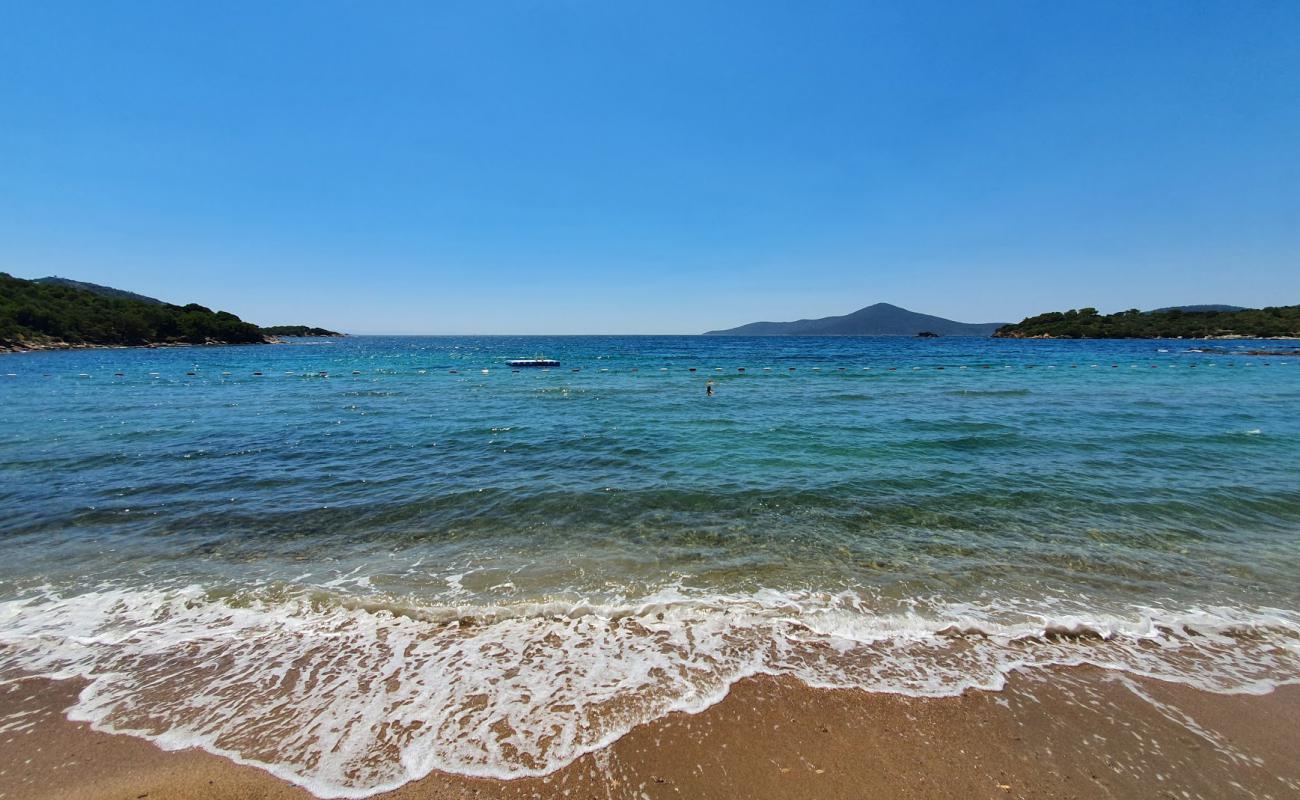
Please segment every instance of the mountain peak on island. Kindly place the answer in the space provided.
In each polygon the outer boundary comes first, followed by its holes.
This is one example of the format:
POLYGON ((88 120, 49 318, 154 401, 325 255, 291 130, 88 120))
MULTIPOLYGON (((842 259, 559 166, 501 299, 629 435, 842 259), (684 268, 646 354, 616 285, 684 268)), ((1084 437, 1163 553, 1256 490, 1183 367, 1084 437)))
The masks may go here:
POLYGON ((729 329, 709 331, 704 335, 761 336, 915 336, 926 331, 941 336, 991 336, 1003 323, 965 323, 911 311, 889 303, 879 302, 845 315, 785 322, 756 322, 729 329))

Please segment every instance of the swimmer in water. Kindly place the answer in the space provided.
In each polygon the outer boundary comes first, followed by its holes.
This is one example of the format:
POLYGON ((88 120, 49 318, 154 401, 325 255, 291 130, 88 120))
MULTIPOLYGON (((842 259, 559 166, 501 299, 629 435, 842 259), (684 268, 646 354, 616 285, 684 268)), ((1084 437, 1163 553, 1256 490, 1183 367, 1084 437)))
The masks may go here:
POLYGON ((712 397, 714 393, 714 386, 713 381, 709 380, 706 384, 706 397, 712 397))

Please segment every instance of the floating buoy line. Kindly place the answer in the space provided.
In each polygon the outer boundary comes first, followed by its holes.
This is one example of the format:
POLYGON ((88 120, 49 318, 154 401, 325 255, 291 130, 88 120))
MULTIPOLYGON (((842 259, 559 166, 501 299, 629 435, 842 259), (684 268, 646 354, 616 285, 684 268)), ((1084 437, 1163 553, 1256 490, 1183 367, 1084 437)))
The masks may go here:
MULTIPOLYGON (((1290 360, 1264 361, 1224 361, 1204 360, 1198 363, 1180 364, 1113 362, 1054 364, 996 364, 992 363, 909 365, 871 365, 852 368, 811 366, 806 368, 811 373, 848 374, 873 371, 888 372, 908 371, 913 372, 957 370, 1076 369, 1172 369, 1223 368, 1228 369, 1300 365, 1300 358, 1290 360)), ((430 369, 422 368, 409 371, 382 368, 371 371, 349 370, 351 377, 396 375, 429 374, 430 369)), ((230 370, 208 373, 196 368, 190 368, 176 374, 186 377, 218 377, 223 380, 240 378, 230 370)), ((284 370, 282 376, 304 378, 331 378, 331 372, 324 370, 284 370)), ((660 366, 656 372, 662 375, 675 373, 696 374, 699 367, 660 366)), ((789 377, 798 372, 799 367, 788 366, 783 374, 770 365, 759 368, 762 374, 789 377)), ((638 367, 618 368, 601 367, 594 371, 599 375, 640 372, 638 367)), ((734 368, 736 377, 754 374, 749 367, 739 366, 734 368)), ((149 370, 144 376, 157 380, 165 379, 164 373, 149 370)), ((521 371, 548 375, 553 369, 544 367, 521 371)), ((127 371, 119 369, 111 374, 118 379, 130 377, 127 371)), ((476 370, 479 375, 488 376, 493 374, 492 366, 476 370)), ((78 379, 93 379, 94 374, 82 372, 72 376, 78 379)), ((265 370, 254 370, 246 374, 251 377, 265 377, 265 370)), ((461 375, 465 370, 448 367, 446 374, 461 375)), ((584 367, 569 367, 568 372, 572 374, 582 373, 584 367)), ((20 377, 22 373, 8 372, 3 376, 11 379, 20 377)), ((724 373, 730 368, 712 367, 713 373, 724 373)), ((520 368, 509 369, 510 374, 521 374, 520 368)), ((56 377, 50 373, 40 373, 44 377, 56 377)))

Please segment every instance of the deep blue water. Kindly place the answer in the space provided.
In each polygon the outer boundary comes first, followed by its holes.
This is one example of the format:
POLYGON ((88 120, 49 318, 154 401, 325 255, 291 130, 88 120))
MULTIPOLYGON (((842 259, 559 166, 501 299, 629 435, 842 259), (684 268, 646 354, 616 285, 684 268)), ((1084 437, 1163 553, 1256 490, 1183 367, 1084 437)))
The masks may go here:
POLYGON ((0 356, 0 428, 0 666, 97 681, 75 713, 106 728, 183 740, 263 765, 322 794, 363 794, 438 769, 505 776, 548 770, 669 709, 705 707, 747 673, 792 674, 810 683, 932 695, 998 685, 1009 669, 1086 661, 1224 691, 1259 691, 1296 678, 1300 652, 1300 359, 1242 355, 1260 344, 1180 341, 1022 341, 981 339, 645 337, 354 338, 275 346, 75 351, 0 356), (562 367, 512 372, 505 360, 545 354, 562 367), (420 721, 419 732, 395 737, 382 721, 420 721), (251 716, 272 721, 250 733, 251 716))

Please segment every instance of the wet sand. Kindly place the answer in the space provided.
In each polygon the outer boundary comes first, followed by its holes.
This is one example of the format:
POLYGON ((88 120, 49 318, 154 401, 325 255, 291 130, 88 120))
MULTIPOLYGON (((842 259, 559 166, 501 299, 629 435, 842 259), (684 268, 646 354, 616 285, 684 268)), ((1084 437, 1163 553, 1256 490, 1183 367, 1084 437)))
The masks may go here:
MULTIPOLYGON (((1017 674, 1002 692, 970 691, 957 698, 920 699, 855 691, 811 689, 792 681, 759 677, 739 683, 724 701, 698 715, 676 714, 636 729, 611 746, 544 778, 498 781, 435 774, 380 797, 395 800, 423 798, 693 798, 1165 798, 1300 797, 1300 686, 1287 686, 1265 696, 1222 695, 1090 668, 1073 668, 1017 674)), ((28 679, 0 685, 0 797, 26 800, 309 799, 311 795, 262 771, 196 750, 166 752, 141 739, 98 733, 63 716, 79 688, 75 683, 28 679)))

